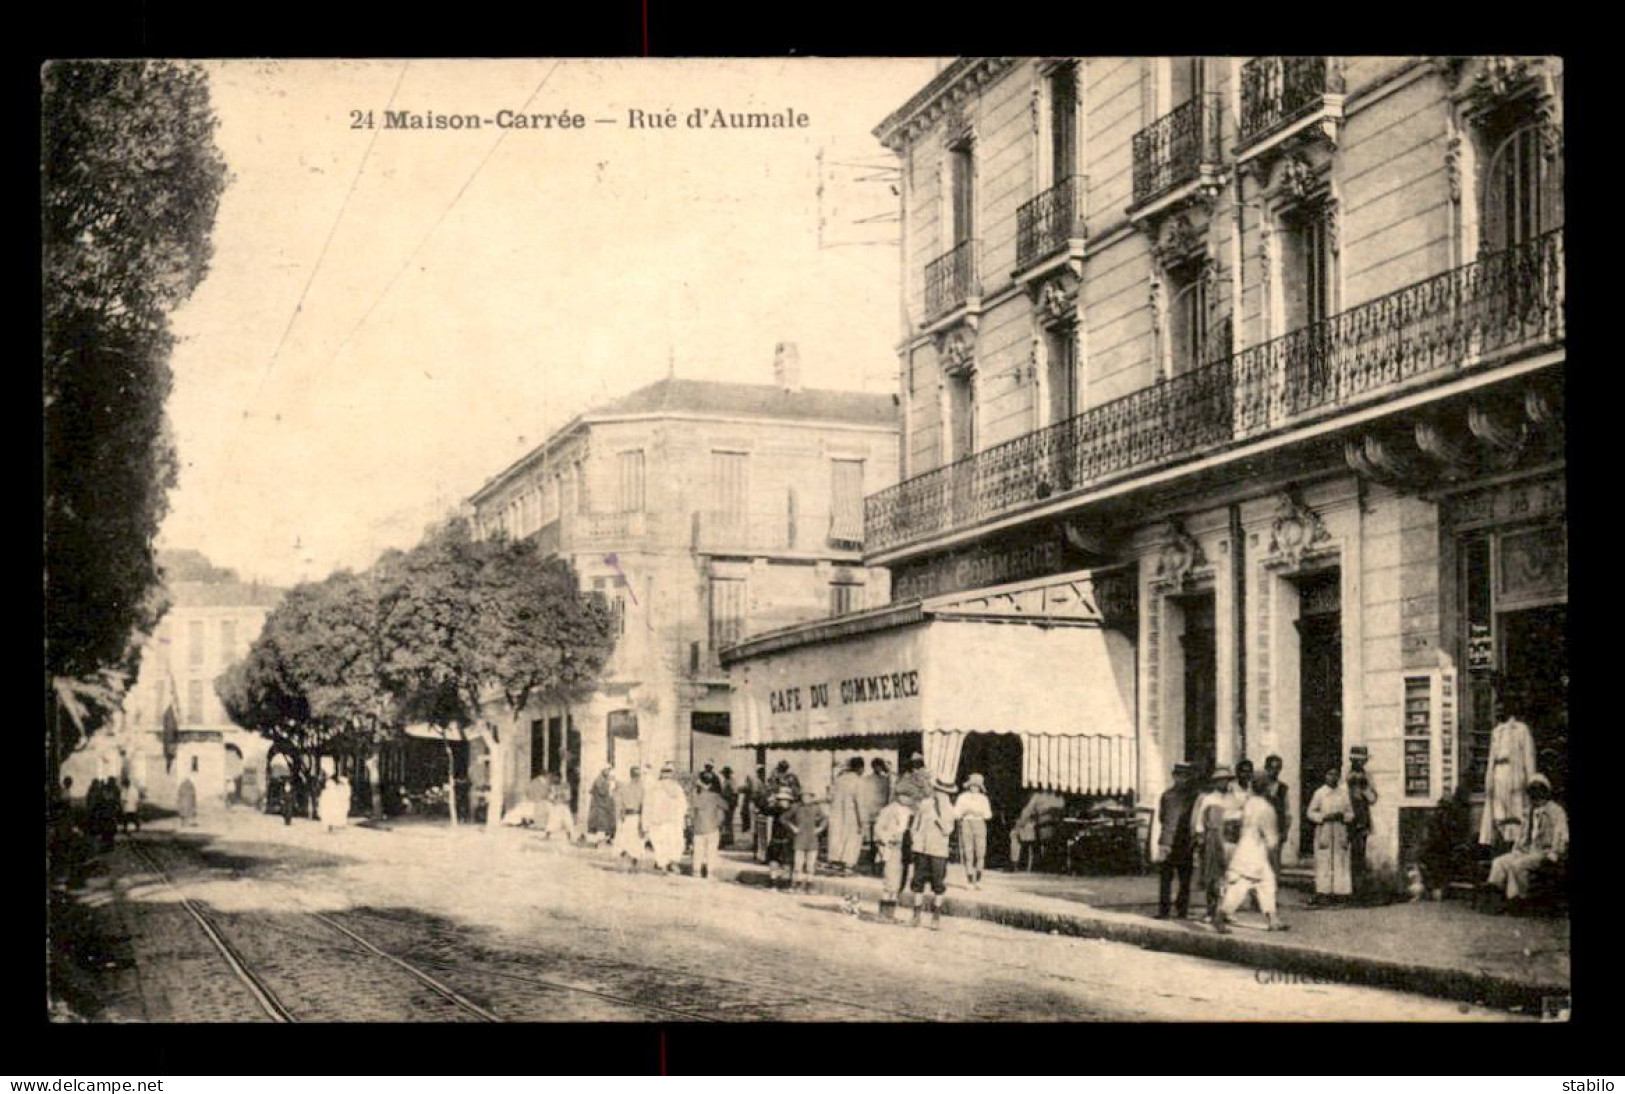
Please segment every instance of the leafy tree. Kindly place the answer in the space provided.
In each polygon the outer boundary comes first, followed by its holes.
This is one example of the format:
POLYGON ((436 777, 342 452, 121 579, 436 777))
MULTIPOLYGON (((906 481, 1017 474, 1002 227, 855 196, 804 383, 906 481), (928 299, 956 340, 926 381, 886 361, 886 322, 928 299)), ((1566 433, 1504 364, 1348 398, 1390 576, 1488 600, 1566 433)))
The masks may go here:
POLYGON ((445 740, 453 730, 465 740, 471 733, 483 742, 492 760, 487 825, 500 823, 505 781, 502 723, 486 714, 488 707, 500 707, 511 725, 532 702, 570 699, 592 689, 614 646, 613 618, 601 596, 581 594, 574 570, 565 561, 544 561, 531 541, 473 541, 466 522, 457 518, 435 529, 400 560, 398 600, 391 618, 393 670, 406 708, 441 728, 445 740))
POLYGON ((271 740, 274 752, 287 756, 296 780, 308 786, 315 762, 332 736, 331 728, 312 717, 310 703, 278 641, 277 629, 271 626, 275 610, 245 656, 226 670, 214 685, 230 720, 271 740))
POLYGON ((205 75, 193 66, 161 62, 53 62, 42 76, 42 182, 45 504, 46 656, 50 773, 54 780, 62 749, 115 708, 139 661, 140 633, 151 633, 164 609, 152 544, 176 475, 176 459, 162 410, 171 387, 169 313, 189 296, 208 270, 211 232, 227 173, 213 139, 214 118, 205 75), (88 719, 64 728, 58 712, 77 708, 88 719))

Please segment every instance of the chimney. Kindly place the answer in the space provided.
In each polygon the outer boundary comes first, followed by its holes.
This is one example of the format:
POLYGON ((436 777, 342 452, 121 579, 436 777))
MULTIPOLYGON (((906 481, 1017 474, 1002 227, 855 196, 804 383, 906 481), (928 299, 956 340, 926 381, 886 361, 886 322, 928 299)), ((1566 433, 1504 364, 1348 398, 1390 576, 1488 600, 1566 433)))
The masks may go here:
POLYGON ((776 384, 789 393, 802 390, 799 357, 796 342, 781 342, 776 344, 774 363, 774 375, 776 384))

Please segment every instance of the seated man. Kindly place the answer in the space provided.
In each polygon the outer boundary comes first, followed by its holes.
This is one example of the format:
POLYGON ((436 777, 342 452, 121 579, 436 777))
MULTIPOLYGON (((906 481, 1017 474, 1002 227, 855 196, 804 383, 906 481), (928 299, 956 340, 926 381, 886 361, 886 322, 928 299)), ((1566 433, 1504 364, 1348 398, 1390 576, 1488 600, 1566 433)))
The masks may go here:
POLYGON ((1518 900, 1527 896, 1531 886, 1531 875, 1536 871, 1562 863, 1565 859, 1569 837, 1566 811, 1551 799, 1551 785, 1544 775, 1536 774, 1529 781, 1527 789, 1530 806, 1527 823, 1512 850, 1492 860, 1488 882, 1492 887, 1503 888, 1507 900, 1518 900))
POLYGON ((1461 783, 1451 796, 1442 798, 1428 817, 1423 843, 1418 859, 1423 888, 1432 894, 1433 900, 1442 900, 1446 889, 1452 882, 1472 880, 1476 872, 1475 848, 1476 834, 1470 822, 1471 808, 1471 793, 1466 783, 1461 783))

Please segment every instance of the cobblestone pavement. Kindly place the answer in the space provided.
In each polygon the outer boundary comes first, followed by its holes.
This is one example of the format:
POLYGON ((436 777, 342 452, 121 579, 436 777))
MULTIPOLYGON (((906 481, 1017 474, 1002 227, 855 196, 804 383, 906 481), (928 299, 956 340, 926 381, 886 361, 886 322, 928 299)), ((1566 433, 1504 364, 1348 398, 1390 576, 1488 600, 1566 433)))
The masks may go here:
POLYGON ((166 883, 141 854, 124 842, 104 859, 108 872, 79 897, 119 950, 96 976, 103 1020, 204 1021, 265 1020, 267 1016, 182 905, 176 887, 197 904, 298 1020, 417 1021, 473 1020, 475 1016, 335 928, 345 928, 504 1020, 1076 1021, 1081 1020, 1506 1020, 1514 1015, 1355 985, 1284 983, 1280 974, 1109 942, 1047 936, 949 916, 937 933, 843 914, 839 898, 777 893, 731 883, 621 871, 608 853, 561 846, 521 830, 351 828, 335 832, 238 811, 182 833, 156 825, 137 839, 176 882, 166 883))

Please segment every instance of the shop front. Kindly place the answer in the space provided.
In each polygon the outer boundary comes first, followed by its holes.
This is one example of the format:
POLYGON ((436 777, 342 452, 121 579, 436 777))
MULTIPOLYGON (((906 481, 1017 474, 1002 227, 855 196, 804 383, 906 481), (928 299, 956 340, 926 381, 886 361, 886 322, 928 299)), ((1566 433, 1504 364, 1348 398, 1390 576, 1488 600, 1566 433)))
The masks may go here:
POLYGON ((1131 812, 1139 779, 1135 731, 1136 657, 1131 637, 1105 624, 1092 574, 1077 572, 969 592, 899 603, 882 609, 755 636, 722 654, 734 682, 735 746, 773 751, 804 750, 826 753, 833 764, 883 751, 901 758, 920 750, 932 775, 960 783, 972 772, 982 773, 996 815, 989 845, 1002 857, 1009 843, 1003 836, 1037 791, 1059 798, 1078 835, 1088 814, 1109 803, 1131 812))

